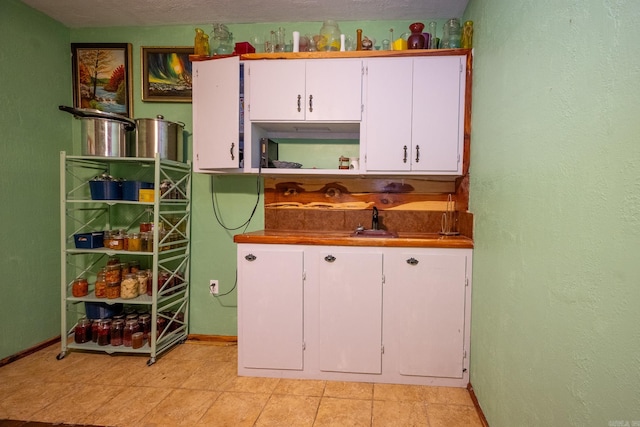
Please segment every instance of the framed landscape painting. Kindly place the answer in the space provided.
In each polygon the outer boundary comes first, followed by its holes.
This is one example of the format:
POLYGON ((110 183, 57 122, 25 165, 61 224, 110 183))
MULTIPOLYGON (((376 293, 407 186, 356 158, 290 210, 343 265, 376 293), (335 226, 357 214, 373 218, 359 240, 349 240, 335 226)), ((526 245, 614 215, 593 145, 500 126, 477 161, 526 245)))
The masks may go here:
POLYGON ((71 43, 74 99, 74 108, 88 108, 113 113, 132 118, 133 112, 131 96, 132 81, 131 72, 131 44, 123 43, 71 43))
POLYGON ((188 55, 193 53, 193 47, 141 47, 142 79, 142 101, 162 102, 192 102, 192 67, 188 55))

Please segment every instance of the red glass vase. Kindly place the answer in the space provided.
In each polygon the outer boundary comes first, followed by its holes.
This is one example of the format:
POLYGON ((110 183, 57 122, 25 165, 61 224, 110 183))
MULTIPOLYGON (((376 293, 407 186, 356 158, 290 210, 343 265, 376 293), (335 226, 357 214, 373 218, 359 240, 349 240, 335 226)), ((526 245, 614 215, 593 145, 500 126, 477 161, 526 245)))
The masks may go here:
POLYGON ((424 24, 420 23, 414 23, 409 26, 411 33, 407 40, 407 45, 408 49, 425 49, 425 38, 423 34, 424 24))

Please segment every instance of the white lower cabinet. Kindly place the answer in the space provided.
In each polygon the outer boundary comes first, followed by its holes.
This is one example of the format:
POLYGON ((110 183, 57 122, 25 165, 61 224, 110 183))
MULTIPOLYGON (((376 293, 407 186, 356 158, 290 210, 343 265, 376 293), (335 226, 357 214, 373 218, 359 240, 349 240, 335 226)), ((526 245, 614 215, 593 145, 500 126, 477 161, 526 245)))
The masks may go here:
POLYGON ((369 249, 356 251, 343 247, 320 250, 318 263, 317 280, 320 285, 318 290, 319 370, 324 371, 362 373, 381 374, 382 358, 381 352, 382 344, 382 252, 369 249))
POLYGON ((238 293, 240 302, 238 336, 239 334, 239 368, 256 369, 278 369, 303 370, 303 278, 304 252, 302 248, 273 246, 244 247, 240 246, 238 254, 238 293))
POLYGON ((238 244, 239 375, 339 380, 407 384, 422 384, 464 387, 468 384, 472 249, 279 245, 275 244, 238 244))

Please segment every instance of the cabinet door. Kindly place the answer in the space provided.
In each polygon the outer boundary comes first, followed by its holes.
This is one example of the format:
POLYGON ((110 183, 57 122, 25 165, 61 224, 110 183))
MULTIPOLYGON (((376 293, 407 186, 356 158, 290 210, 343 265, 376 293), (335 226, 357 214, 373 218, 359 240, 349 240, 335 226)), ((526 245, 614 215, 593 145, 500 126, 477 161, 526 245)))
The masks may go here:
POLYGON ((328 59, 324 60, 312 60, 306 61, 306 95, 305 102, 306 114, 305 119, 316 121, 360 121, 362 116, 362 61, 358 59, 328 59))
POLYGON ((249 118, 253 121, 295 121, 304 120, 305 116, 305 60, 265 60, 263 61, 251 61, 245 64, 249 69, 249 77, 246 81, 249 85, 249 118))
POLYGON ((239 322, 238 326, 239 340, 239 362, 243 368, 257 368, 303 370, 303 249, 275 247, 262 245, 254 246, 239 245, 238 256, 238 304, 239 322))
POLYGON ((409 171, 411 166, 411 134, 412 112, 412 79, 413 67, 411 58, 382 58, 367 60, 367 69, 366 86, 367 96, 365 109, 366 119, 366 169, 370 171, 409 171))
POLYGON ((413 150, 412 161, 412 170, 446 174, 459 174, 462 170, 462 156, 464 133, 464 116, 465 58, 461 56, 431 57, 413 58, 413 117, 411 129, 413 150))
POLYGON ((361 60, 339 60, 323 59, 321 60, 282 60, 252 61, 248 64, 250 68, 249 74, 250 94, 249 116, 252 121, 357 121, 361 120, 362 98, 362 69, 361 60))
POLYGON ((319 303, 318 329, 319 333, 319 369, 325 371, 359 373, 381 373, 381 357, 382 299, 382 253, 373 251, 348 251, 336 249, 320 250, 318 263, 319 303))
POLYGON ((464 356, 466 275, 467 252, 409 251, 402 250, 385 253, 385 347, 396 362, 394 367, 401 375, 462 378, 464 356))
POLYGON ((207 61, 193 62, 193 133, 194 165, 196 170, 239 168, 239 107, 239 100, 240 90, 239 86, 240 70, 238 57, 227 58, 207 61))

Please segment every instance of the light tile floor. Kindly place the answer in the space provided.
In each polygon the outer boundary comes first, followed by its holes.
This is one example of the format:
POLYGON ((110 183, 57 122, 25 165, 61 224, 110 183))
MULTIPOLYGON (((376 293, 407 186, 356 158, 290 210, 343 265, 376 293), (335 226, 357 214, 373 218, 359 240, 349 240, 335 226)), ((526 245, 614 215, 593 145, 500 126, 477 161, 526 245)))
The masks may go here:
POLYGON ((150 368, 146 364, 148 356, 114 355, 73 351, 60 361, 55 359, 61 347, 57 344, 0 368, 0 420, 18 420, 57 423, 131 427, 188 426, 404 426, 482 426, 467 390, 458 388, 244 377, 237 377, 237 346, 187 341, 160 357, 150 368))

